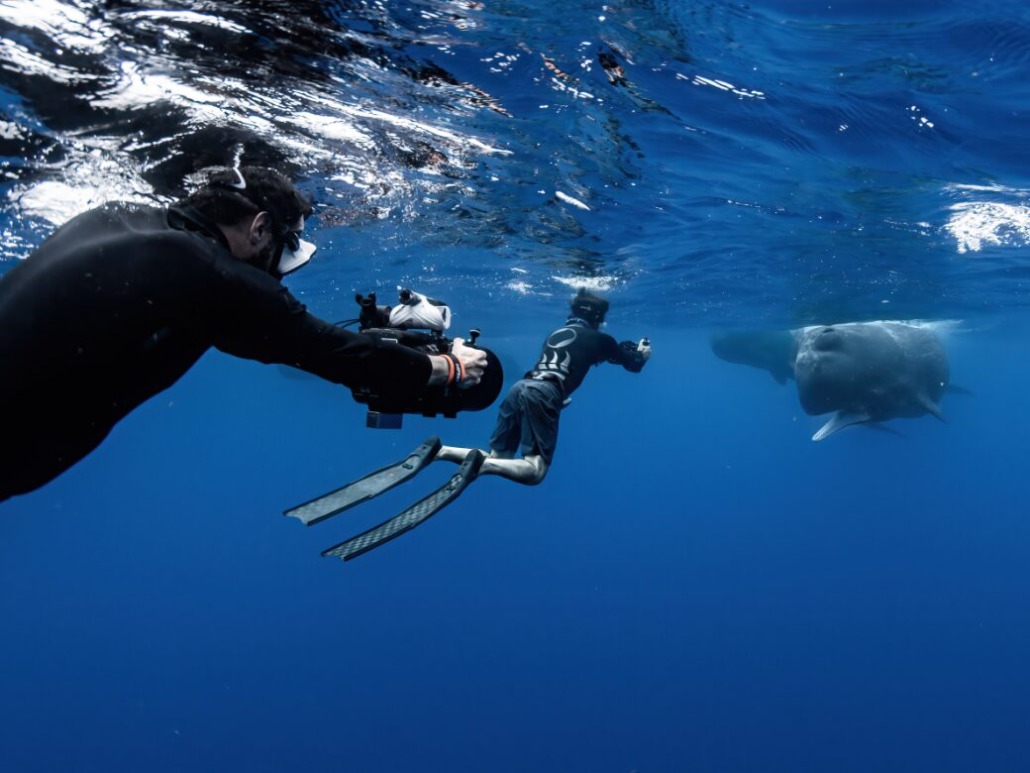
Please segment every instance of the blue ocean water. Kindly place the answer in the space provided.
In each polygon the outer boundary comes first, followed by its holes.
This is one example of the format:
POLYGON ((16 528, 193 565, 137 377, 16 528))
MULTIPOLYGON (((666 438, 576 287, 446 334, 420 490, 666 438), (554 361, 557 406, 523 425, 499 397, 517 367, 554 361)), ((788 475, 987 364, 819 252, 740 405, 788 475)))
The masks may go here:
POLYGON ((284 164, 316 198, 316 260, 287 284, 319 316, 353 317, 353 293, 413 286, 452 304, 457 333, 476 325, 512 379, 530 365, 575 288, 587 285, 612 299, 607 330, 619 338, 651 337, 655 355, 641 375, 599 367, 564 412, 557 458, 544 484, 531 489, 486 476, 426 525, 347 565, 319 557, 320 550, 393 514, 451 473, 438 464, 384 497, 308 530, 280 512, 402 455, 432 433, 455 445, 484 445, 494 423, 493 409, 448 420, 407 417, 402 431, 365 430, 363 409, 342 388, 211 352, 181 381, 125 419, 97 451, 46 488, 0 505, 0 770, 91 771, 1024 771, 1028 754, 1030 535, 1022 446, 1030 427, 1025 397, 1030 168, 1025 141, 1030 12, 1021 2, 689 2, 305 2, 166 3, 7 0, 0 4, 1 273, 74 213, 105 200, 172 201, 202 165, 243 160, 284 164), (947 342, 955 393, 943 398, 944 423, 927 418, 891 421, 888 433, 856 426, 815 444, 809 438, 826 418, 805 415, 793 386, 712 356, 709 332, 730 327, 775 329, 874 319, 958 320, 947 342))

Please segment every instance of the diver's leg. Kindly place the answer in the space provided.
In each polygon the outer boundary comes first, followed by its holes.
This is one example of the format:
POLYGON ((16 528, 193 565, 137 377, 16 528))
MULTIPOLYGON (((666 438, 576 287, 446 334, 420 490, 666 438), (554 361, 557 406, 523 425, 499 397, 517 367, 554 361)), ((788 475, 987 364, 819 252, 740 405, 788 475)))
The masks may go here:
POLYGON ((454 447, 443 445, 436 455, 436 460, 448 461, 460 464, 464 461, 467 456, 473 449, 460 447, 454 447))
POLYGON ((435 459, 457 463, 461 464, 472 450, 479 450, 488 458, 512 459, 515 454, 508 452, 500 452, 492 450, 488 452, 481 449, 473 449, 461 447, 442 446, 435 459))
MULTIPOLYGON (((519 381, 510 389, 500 407, 495 428, 489 443, 490 450, 489 455, 505 458, 511 458, 518 447, 519 441, 519 408, 518 397, 520 393, 520 382, 519 381)), ((444 445, 436 455, 436 459, 461 464, 472 449, 461 447, 453 447, 444 445)))
POLYGON ((485 459, 479 473, 498 475, 515 482, 527 485, 536 485, 542 482, 548 471, 548 465, 540 455, 531 455, 521 459, 504 459, 492 456, 485 459))
POLYGON ((537 485, 544 480, 555 452, 562 399, 562 392, 555 384, 524 380, 518 395, 519 409, 512 419, 512 423, 517 423, 519 431, 511 435, 512 448, 516 442, 521 447, 522 459, 513 459, 513 453, 499 453, 492 440, 491 446, 494 450, 481 467, 480 474, 494 474, 525 485, 537 485))

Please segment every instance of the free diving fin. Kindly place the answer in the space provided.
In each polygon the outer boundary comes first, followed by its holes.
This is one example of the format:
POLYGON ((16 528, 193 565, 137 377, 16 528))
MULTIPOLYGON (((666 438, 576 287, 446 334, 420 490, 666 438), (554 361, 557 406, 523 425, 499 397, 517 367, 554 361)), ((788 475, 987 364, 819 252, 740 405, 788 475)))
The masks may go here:
POLYGON ((284 514, 298 519, 306 525, 310 526, 375 497, 411 479, 434 460, 442 445, 440 439, 434 436, 429 438, 403 459, 386 466, 344 486, 310 501, 286 510, 284 514))
POLYGON ((392 518, 356 536, 322 552, 322 556, 338 558, 345 561, 352 559, 377 547, 414 528, 430 518, 456 499, 478 475, 484 459, 483 453, 477 449, 473 449, 465 458, 456 472, 445 484, 392 518))

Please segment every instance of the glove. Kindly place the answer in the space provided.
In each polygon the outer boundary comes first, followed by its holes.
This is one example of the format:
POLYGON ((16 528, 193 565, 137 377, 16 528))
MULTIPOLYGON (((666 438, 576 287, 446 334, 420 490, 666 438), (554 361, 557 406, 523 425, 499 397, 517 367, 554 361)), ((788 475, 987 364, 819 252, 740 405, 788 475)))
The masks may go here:
POLYGON ((636 351, 642 355, 644 362, 648 361, 651 355, 651 347, 649 339, 643 338, 636 344, 636 351))

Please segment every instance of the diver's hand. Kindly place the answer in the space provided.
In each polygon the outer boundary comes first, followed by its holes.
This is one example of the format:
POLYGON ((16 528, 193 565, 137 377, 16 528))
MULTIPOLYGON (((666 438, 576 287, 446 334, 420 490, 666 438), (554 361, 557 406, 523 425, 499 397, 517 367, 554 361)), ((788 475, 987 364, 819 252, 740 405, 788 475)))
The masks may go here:
POLYGON ((458 359, 463 367, 464 377, 457 380, 458 387, 464 389, 474 386, 480 382, 487 365, 487 356, 485 351, 465 345, 464 339, 457 337, 452 342, 451 354, 458 359))
POLYGON ((465 345, 464 340, 460 338, 455 338, 452 343, 451 352, 447 354, 430 356, 433 368, 428 384, 430 386, 448 385, 454 383, 461 389, 469 388, 479 383, 487 365, 487 357, 485 351, 465 345))

